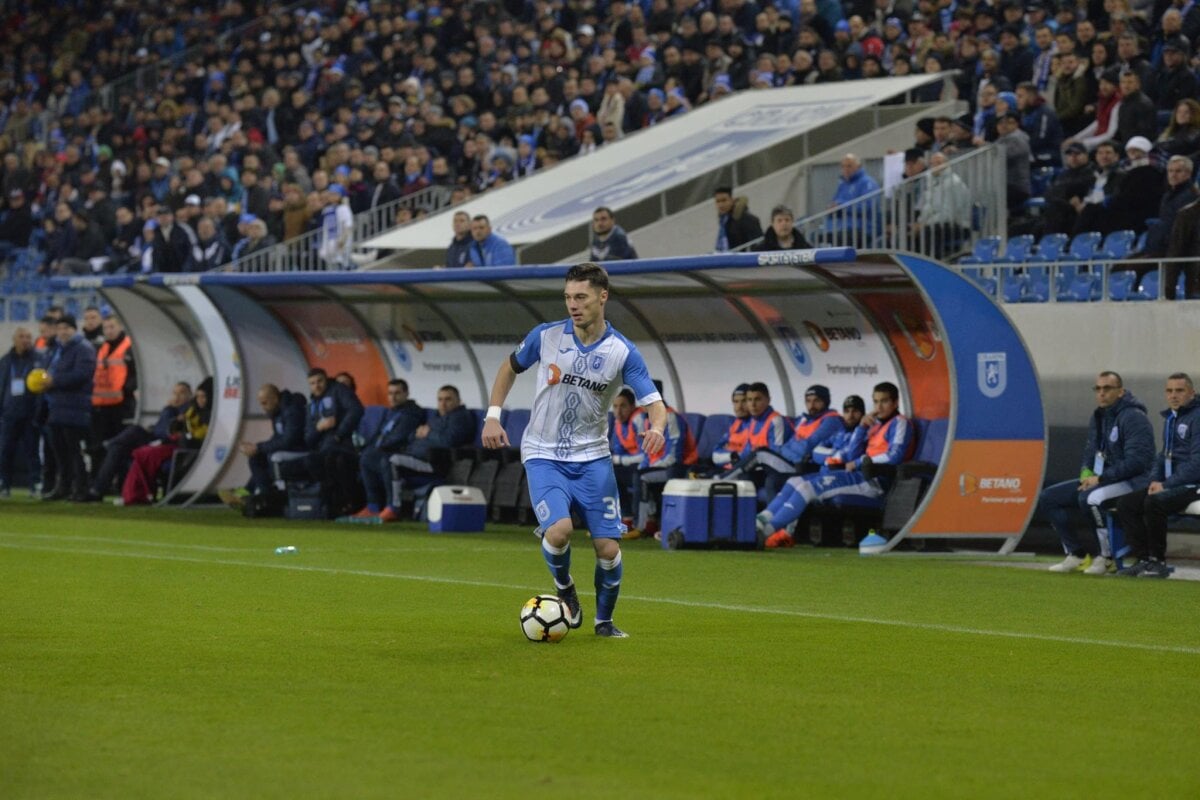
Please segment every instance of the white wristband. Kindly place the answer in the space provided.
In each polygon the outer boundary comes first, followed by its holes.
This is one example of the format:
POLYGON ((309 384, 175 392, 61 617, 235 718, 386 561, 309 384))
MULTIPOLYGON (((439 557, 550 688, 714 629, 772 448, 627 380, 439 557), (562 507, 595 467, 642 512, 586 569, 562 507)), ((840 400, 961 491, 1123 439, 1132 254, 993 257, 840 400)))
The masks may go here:
POLYGON ((486 415, 486 419, 492 419, 499 421, 501 417, 502 406, 493 405, 488 408, 486 415))

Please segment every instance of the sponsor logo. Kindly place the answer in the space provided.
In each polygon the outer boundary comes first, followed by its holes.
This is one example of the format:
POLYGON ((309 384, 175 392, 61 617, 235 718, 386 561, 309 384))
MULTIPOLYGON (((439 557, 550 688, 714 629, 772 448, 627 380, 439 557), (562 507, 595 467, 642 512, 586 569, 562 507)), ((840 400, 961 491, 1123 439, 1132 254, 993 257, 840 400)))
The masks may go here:
POLYGON ((977 384, 980 391, 984 396, 993 399, 1002 395, 1007 387, 1007 356, 1005 352, 977 353, 977 384))
POLYGON ((547 381, 547 385, 553 386, 558 384, 562 378, 562 372, 558 365, 552 363, 548 365, 549 367, 549 375, 547 381))
POLYGON ((407 325, 402 325, 403 330, 408 336, 413 345, 418 352, 422 352, 424 348, 424 338, 420 332, 407 325))
POLYGON ((599 393, 604 392, 608 387, 608 383, 591 380, 583 376, 576 374, 568 374, 561 377, 561 384, 568 386, 576 386, 599 393))
POLYGON ((859 341, 863 339, 863 335, 860 329, 854 326, 827 326, 823 327, 809 320, 804 320, 803 323, 815 346, 822 352, 828 352, 833 342, 844 341, 859 341))
POLYGON ((806 265, 815 263, 815 250, 794 250, 763 253, 759 254, 757 261, 758 266, 793 265, 806 265))
POLYGON ((103 278, 97 277, 77 277, 68 279, 68 287, 72 289, 88 289, 101 288, 103 285, 103 278))
POLYGON ((240 376, 234 375, 226 376, 223 389, 223 397, 227 399, 237 399, 240 395, 240 376))
POLYGON ((1023 485, 1022 478, 1014 476, 986 476, 980 477, 963 471, 959 477, 959 495, 964 497, 979 494, 979 500, 984 503, 1023 504, 1028 501, 1028 496, 1021 494, 1023 485))
POLYGON ((216 448, 214 453, 215 459, 218 463, 223 462, 228 452, 228 446, 221 445, 216 448))
POLYGON ((163 285, 166 286, 200 285, 201 274, 185 274, 181 275, 163 275, 163 285))
POLYGON ((797 369, 805 376, 812 374, 813 363, 809 356, 797 331, 783 320, 774 323, 773 328, 782 340, 797 369))

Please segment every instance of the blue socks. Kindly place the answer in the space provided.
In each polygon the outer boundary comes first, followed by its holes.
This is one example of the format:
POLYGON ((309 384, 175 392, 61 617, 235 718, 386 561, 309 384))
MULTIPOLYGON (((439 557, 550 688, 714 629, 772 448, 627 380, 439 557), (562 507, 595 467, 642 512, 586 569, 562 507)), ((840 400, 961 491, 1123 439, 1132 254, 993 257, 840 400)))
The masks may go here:
POLYGON ((552 545, 543 537, 542 542, 542 549, 543 555, 557 588, 564 589, 572 584, 570 573, 570 543, 566 544, 561 548, 557 548, 552 545))
POLYGON ((611 621, 619 593, 623 570, 621 554, 619 551, 613 559, 597 559, 595 571, 595 583, 597 602, 595 621, 598 623, 611 621))

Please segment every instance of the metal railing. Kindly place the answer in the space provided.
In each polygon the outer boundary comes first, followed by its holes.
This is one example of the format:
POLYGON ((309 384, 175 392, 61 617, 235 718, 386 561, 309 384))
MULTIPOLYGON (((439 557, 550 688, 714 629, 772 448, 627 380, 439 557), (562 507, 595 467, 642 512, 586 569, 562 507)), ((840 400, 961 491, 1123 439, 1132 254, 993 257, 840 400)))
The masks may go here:
POLYGON ((1071 303, 1200 300, 1200 261, 1195 258, 1174 258, 1142 259, 1137 257, 1080 259, 1063 256, 1058 262, 1036 261, 977 263, 956 266, 960 271, 1001 303, 1071 303))
POLYGON ((804 218, 797 225, 811 244, 826 246, 849 246, 861 249, 879 248, 911 251, 942 260, 970 250, 976 240, 991 236, 1005 237, 1008 217, 1004 154, 999 147, 988 145, 963 155, 933 169, 928 169, 889 188, 882 188, 847 203, 804 218))
MULTIPOLYGON (((319 228, 268 248, 241 257, 213 271, 246 273, 334 271, 354 269, 359 266, 355 259, 347 256, 349 249, 336 252, 331 248, 325 248, 325 232, 319 228)), ((397 214, 401 208, 415 209, 423 207, 432 212, 449 205, 451 188, 441 186, 431 186, 383 205, 361 212, 354 216, 352 243, 360 243, 395 227, 397 214)))

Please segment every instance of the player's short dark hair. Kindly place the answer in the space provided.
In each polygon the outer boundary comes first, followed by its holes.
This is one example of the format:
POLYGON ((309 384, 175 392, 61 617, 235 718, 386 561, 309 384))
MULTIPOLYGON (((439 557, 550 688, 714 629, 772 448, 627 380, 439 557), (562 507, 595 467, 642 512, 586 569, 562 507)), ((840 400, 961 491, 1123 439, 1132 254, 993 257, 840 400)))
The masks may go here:
POLYGON ((747 393, 754 392, 764 394, 769 400, 770 396, 770 390, 764 382, 752 382, 747 388, 747 393))
POLYGON ((453 393, 455 397, 461 401, 461 396, 458 388, 453 385, 447 384, 439 387, 438 392, 439 394, 444 391, 447 391, 453 393))
POLYGON ((311 378, 312 377, 319 376, 328 379, 328 375, 325 369, 320 367, 313 367, 307 372, 307 377, 311 378))
POLYGON ((598 264, 591 261, 571 266, 565 277, 566 282, 584 281, 594 288, 605 290, 609 290, 609 278, 607 272, 598 264))
POLYGON ((624 387, 618 392, 617 397, 627 399, 632 405, 636 405, 636 397, 633 391, 629 387, 624 387))
POLYGON ((357 391, 357 386, 355 378, 349 372, 343 371, 336 374, 334 380, 340 382, 344 383, 353 390, 357 391), (341 380, 345 377, 345 381, 341 380))
POLYGON ((1115 378, 1118 388, 1123 388, 1123 380, 1119 373, 1109 370, 1099 372, 1099 377, 1110 377, 1115 378))
POLYGON ((1181 380, 1185 382, 1189 388, 1194 388, 1193 382, 1187 372, 1177 372, 1168 376, 1167 380, 1181 380))
POLYGON ((399 378, 394 378, 387 383, 389 387, 393 386, 397 386, 401 388, 407 394, 409 390, 408 382, 403 379, 399 378))
POLYGON ((899 401, 899 388, 893 383, 885 381, 877 384, 873 388, 873 393, 886 393, 891 400, 895 401, 899 401))

